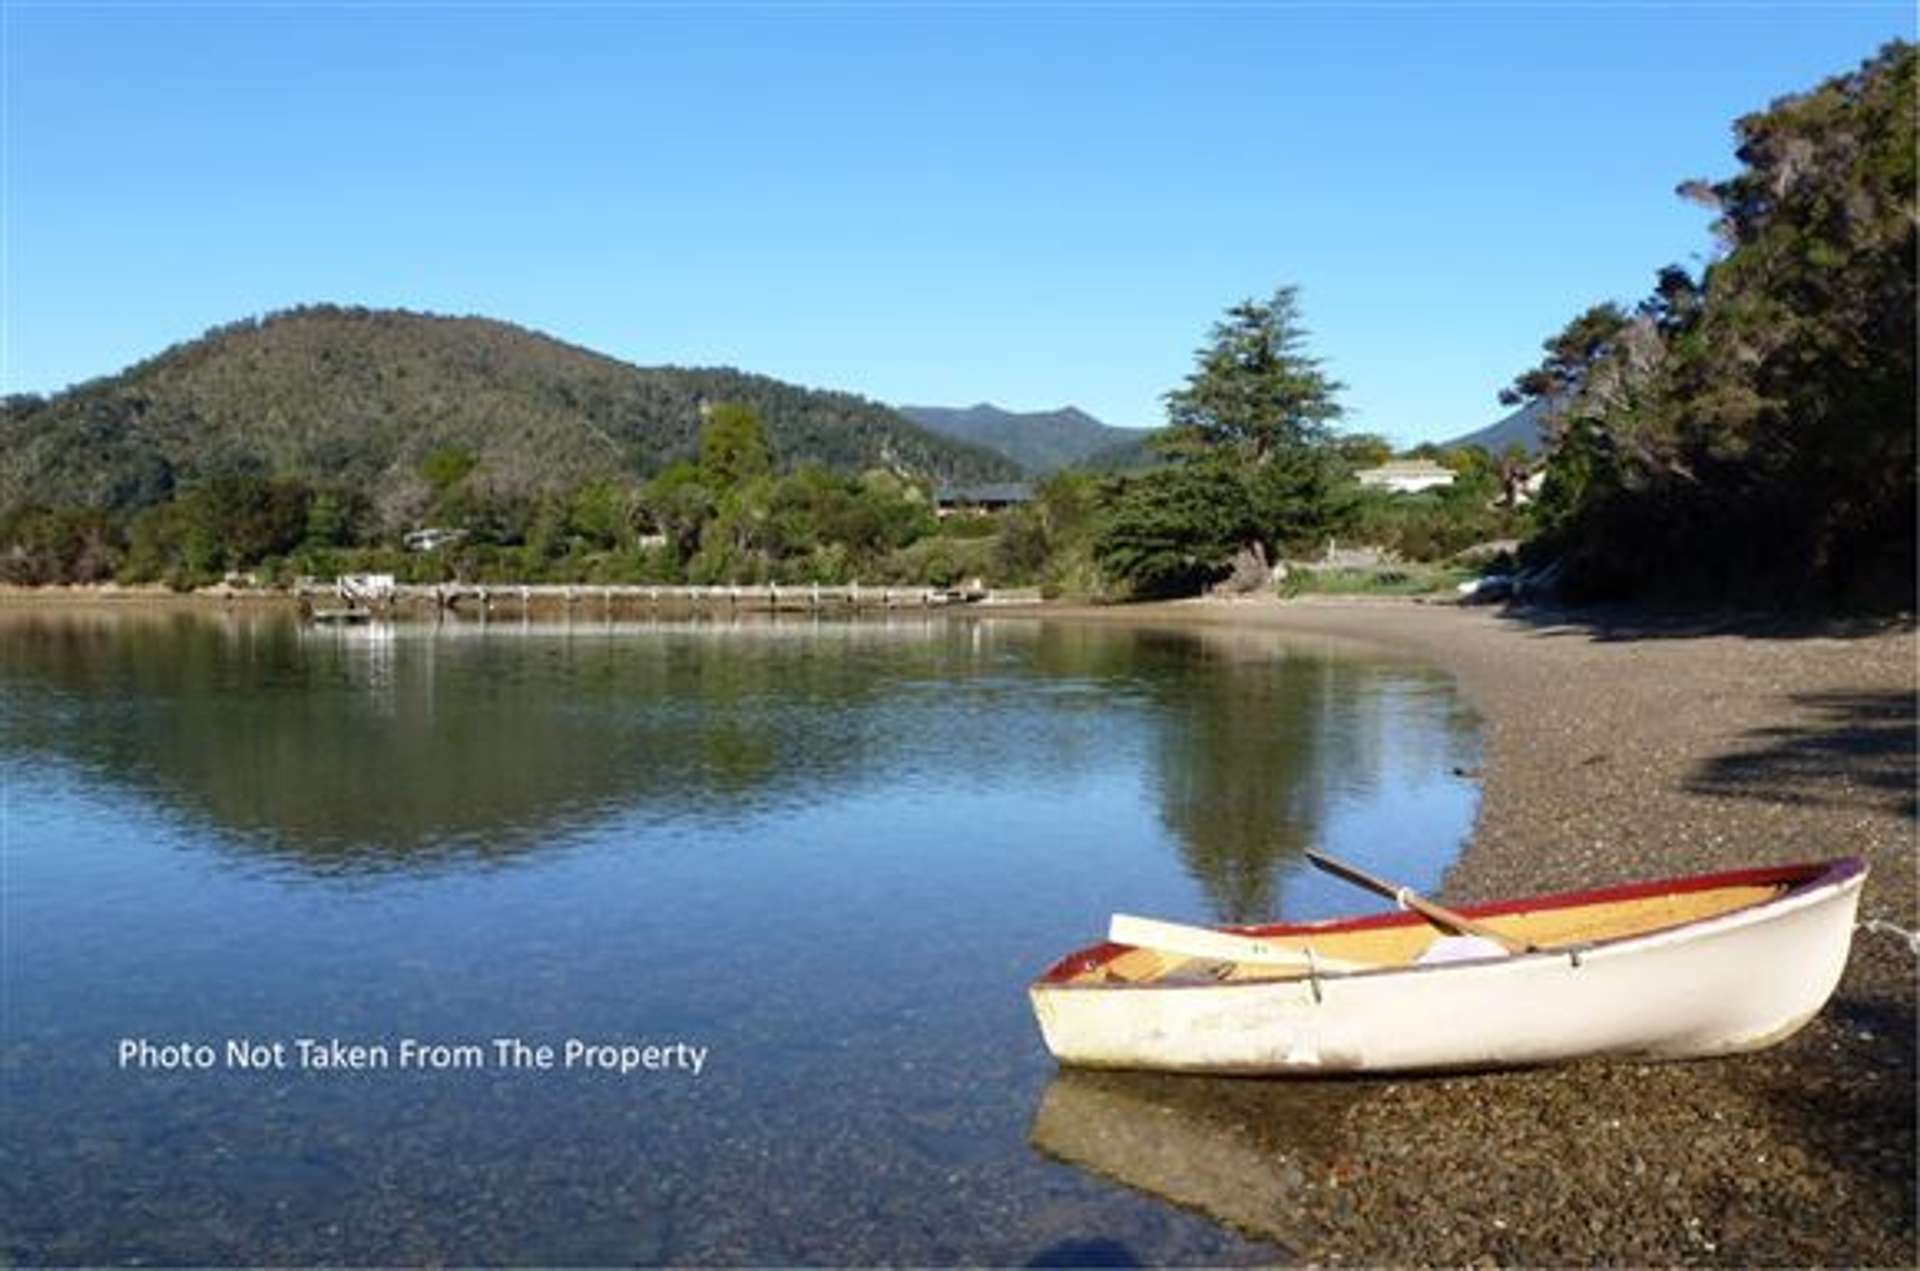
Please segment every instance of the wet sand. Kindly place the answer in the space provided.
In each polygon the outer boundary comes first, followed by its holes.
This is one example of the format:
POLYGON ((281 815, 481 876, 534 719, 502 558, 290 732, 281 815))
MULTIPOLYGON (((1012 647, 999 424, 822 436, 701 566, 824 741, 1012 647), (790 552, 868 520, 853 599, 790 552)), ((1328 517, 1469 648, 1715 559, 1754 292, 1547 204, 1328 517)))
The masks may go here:
MULTIPOLYGON (((1877 927, 1857 931, 1848 970, 1828 1009, 1793 1039, 1756 1055, 1680 1064, 1605 1063, 1467 1077, 1269 1084, 1243 1101, 1222 1140, 1259 1147, 1275 1171, 1296 1182, 1267 1223, 1222 1213, 1317 1262, 1915 1265, 1916 954, 1903 935, 1877 927), (1319 1129, 1312 1137, 1262 1128, 1307 1111, 1319 1129)), ((1689 872, 1858 854, 1872 863, 1860 921, 1915 930, 1915 636, 1911 624, 1862 631, 1542 612, 1513 614, 1402 601, 1200 601, 1070 613, 1095 621, 1250 624, 1380 645, 1419 655, 1455 673, 1486 718, 1484 796, 1472 843, 1447 875, 1443 897, 1457 902, 1689 872)), ((1139 1079, 1126 1096, 1177 1113, 1197 1088, 1139 1079)))

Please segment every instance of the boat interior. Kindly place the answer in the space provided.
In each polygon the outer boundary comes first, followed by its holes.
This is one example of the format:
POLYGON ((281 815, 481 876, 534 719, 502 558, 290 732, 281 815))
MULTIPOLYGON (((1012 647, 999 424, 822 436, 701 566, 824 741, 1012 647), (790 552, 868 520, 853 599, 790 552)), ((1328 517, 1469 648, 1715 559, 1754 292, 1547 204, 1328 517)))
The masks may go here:
MULTIPOLYGON (((1076 965, 1061 965, 1047 979, 1070 985, 1211 983, 1304 978, 1315 972, 1306 963, 1309 950, 1318 973, 1405 967, 1431 960, 1455 934, 1412 912, 1319 926, 1238 929, 1269 947, 1301 950, 1302 963, 1246 962, 1194 956, 1150 948, 1108 944, 1076 965)), ((1789 882, 1739 884, 1570 903, 1552 901, 1535 908, 1507 908, 1503 913, 1471 912, 1482 926, 1542 948, 1574 948, 1706 920, 1770 900, 1789 890, 1789 882)))

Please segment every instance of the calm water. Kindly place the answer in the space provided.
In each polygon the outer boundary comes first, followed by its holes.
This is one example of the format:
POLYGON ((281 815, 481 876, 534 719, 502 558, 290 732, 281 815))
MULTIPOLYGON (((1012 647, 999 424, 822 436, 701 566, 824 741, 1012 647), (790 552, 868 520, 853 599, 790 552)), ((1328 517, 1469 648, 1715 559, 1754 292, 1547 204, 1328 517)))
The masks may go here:
POLYGON ((277 615, 0 611, 0 841, 4 854, 4 1132, 0 1137, 0 1252, 22 1262, 1025 1262, 1081 1258, 1230 1262, 1272 1258, 1287 1229, 1260 1220, 1289 1186, 1241 1131, 1285 1134, 1303 1087, 1231 1082, 1264 1104, 1225 1115, 1206 1083, 1058 1076, 1033 1027, 1022 989, 1041 965, 1100 934, 1114 909, 1192 920, 1331 915, 1375 903, 1304 867, 1298 850, 1316 844, 1416 885, 1433 885, 1471 827, 1478 724, 1446 678, 1420 667, 1270 637, 991 619, 304 629, 277 615), (703 1046, 703 1071, 502 1070, 490 1045, 498 1038, 703 1046), (403 1038, 487 1047, 483 1071, 301 1071, 294 1037, 398 1046, 403 1038), (145 1071, 117 1062, 124 1038, 222 1047, 213 1070, 145 1071), (286 1044, 287 1069, 224 1067, 227 1038, 286 1044), (1249 1198, 1179 1173, 1204 1154, 1247 1174, 1249 1198))

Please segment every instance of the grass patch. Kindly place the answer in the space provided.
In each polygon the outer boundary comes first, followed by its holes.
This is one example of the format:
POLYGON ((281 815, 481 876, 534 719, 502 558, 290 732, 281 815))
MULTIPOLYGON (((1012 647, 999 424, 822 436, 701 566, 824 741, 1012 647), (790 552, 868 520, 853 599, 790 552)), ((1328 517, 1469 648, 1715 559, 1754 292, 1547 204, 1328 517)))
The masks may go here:
POLYGON ((1456 565, 1410 563, 1316 569, 1294 565, 1279 586, 1279 594, 1288 597, 1307 595, 1368 595, 1411 596, 1453 593, 1460 583, 1478 576, 1477 570, 1456 565))

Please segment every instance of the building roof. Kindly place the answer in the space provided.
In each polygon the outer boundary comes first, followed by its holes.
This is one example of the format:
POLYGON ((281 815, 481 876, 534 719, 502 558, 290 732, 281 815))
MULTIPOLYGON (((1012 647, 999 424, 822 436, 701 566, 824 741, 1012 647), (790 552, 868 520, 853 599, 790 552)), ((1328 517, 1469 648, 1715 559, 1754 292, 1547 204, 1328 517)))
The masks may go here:
POLYGON ((963 504, 1018 503, 1030 501, 1033 496, 1033 486, 1026 482, 1007 482, 960 486, 948 486, 940 488, 936 495, 936 501, 941 504, 963 504))
POLYGON ((1454 475, 1452 470, 1432 460, 1423 459, 1391 460, 1378 466, 1361 470, 1356 475, 1362 476, 1375 474, 1385 476, 1423 476, 1444 475, 1450 478, 1454 475))

